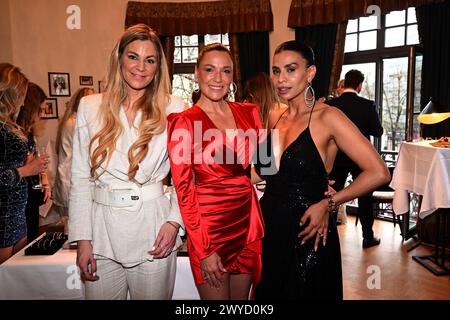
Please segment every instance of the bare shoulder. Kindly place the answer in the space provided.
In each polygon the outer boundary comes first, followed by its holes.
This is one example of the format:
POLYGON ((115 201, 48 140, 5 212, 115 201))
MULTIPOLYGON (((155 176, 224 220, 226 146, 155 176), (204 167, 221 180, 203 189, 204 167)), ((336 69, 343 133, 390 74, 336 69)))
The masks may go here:
POLYGON ((341 121, 345 121, 347 118, 343 112, 339 109, 335 107, 326 104, 322 102, 317 102, 315 108, 319 114, 320 117, 325 121, 331 122, 334 121, 340 122, 341 121))
POLYGON ((286 110, 287 110, 288 106, 285 104, 281 103, 277 103, 277 107, 274 107, 269 114, 268 121, 268 128, 272 128, 286 110))

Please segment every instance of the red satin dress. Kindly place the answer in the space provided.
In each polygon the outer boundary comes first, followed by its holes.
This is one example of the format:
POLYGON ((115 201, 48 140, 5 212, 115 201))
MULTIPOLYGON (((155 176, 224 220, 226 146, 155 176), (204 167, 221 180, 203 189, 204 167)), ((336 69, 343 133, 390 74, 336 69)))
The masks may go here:
MULTIPOLYGON (((201 108, 195 105, 181 113, 171 113, 168 118, 168 145, 173 183, 177 193, 180 209, 187 232, 188 250, 191 266, 196 284, 206 283, 202 276, 200 261, 216 252, 220 257, 222 263, 229 273, 252 273, 254 286, 259 281, 261 269, 261 243, 264 227, 258 199, 250 179, 250 166, 249 159, 255 151, 257 142, 253 139, 245 139, 244 143, 235 142, 231 144, 224 133, 220 131, 201 108), (202 157, 221 155, 221 152, 234 155, 234 161, 205 161, 202 157), (224 139, 215 139, 208 135, 209 129, 220 133, 224 139)), ((243 131, 249 130, 259 133, 262 127, 257 106, 253 104, 229 102, 237 128, 243 131)))

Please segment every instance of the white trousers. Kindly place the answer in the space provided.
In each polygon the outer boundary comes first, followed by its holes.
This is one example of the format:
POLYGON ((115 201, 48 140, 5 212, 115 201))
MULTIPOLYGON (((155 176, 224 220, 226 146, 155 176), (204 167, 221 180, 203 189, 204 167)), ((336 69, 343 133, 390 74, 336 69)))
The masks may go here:
POLYGON ((147 261, 134 267, 125 268, 121 264, 109 259, 102 259, 96 260, 97 266, 97 273, 99 280, 93 282, 89 281, 85 281, 85 295, 87 300, 126 300, 128 293, 132 300, 168 300, 172 298, 175 282, 177 253, 175 250, 170 256, 164 259, 155 259, 152 261, 147 261))

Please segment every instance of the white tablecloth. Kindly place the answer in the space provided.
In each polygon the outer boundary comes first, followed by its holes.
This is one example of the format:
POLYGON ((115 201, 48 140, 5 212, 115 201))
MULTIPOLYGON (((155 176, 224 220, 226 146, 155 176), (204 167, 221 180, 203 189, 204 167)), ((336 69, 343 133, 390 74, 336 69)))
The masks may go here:
POLYGON ((412 192, 423 196, 419 217, 424 218, 439 208, 450 208, 450 148, 439 148, 431 146, 429 140, 425 140, 420 142, 403 142, 400 147, 399 155, 390 186, 395 190, 393 202, 393 206, 395 214, 403 214, 409 211, 409 201, 408 192, 412 192))
MULTIPOLYGON (((24 248, 7 261, 0 266, 0 300, 14 299, 37 300, 42 299, 63 300, 84 299, 84 286, 79 277, 79 271, 75 264, 76 258, 76 250, 62 249, 50 256, 24 256, 24 248)), ((188 257, 177 257, 177 271, 173 299, 180 300, 190 300, 199 299, 199 295, 195 286, 192 273, 189 262, 188 257)))

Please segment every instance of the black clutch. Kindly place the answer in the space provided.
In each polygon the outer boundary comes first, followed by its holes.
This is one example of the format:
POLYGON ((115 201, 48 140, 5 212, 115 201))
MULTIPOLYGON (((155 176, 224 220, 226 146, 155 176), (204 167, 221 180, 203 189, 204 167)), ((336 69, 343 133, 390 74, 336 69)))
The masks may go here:
POLYGON ((25 249, 25 255, 52 255, 60 249, 66 241, 68 237, 62 232, 50 232, 46 234, 46 235, 35 242, 32 245, 25 249))

